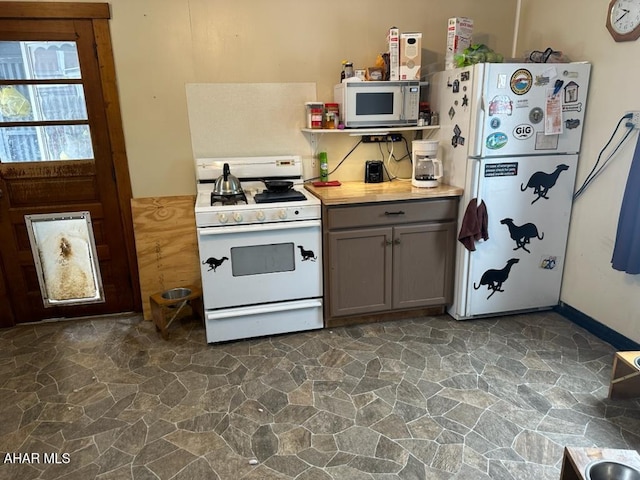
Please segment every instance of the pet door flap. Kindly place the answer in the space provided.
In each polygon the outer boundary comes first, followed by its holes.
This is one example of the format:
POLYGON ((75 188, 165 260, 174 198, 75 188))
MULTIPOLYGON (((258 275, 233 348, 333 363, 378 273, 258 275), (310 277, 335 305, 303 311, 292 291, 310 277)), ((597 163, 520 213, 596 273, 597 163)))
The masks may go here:
POLYGON ((25 219, 43 302, 45 307, 72 305, 104 302, 104 294, 90 216, 89 212, 74 212, 38 215, 26 215, 25 219))

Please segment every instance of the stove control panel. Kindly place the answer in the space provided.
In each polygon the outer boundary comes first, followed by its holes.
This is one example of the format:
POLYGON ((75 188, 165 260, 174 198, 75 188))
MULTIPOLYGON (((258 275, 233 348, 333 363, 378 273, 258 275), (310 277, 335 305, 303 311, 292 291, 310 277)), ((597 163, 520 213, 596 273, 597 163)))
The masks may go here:
MULTIPOLYGON (((321 204, 319 199, 301 189, 307 198, 305 201, 293 201, 257 204, 253 201, 254 195, 258 190, 245 189, 249 202, 232 205, 222 205, 218 203, 211 205, 210 196, 211 191, 207 188, 202 188, 198 193, 195 206, 196 227, 231 227, 239 225, 261 224, 321 219, 321 204)), ((261 183, 260 188, 265 187, 261 183)))
POLYGON ((276 207, 266 207, 256 208, 252 206, 232 207, 226 207, 224 212, 216 211, 206 208, 196 208, 196 225, 199 227, 206 227, 242 225, 271 223, 318 219, 321 218, 320 205, 307 204, 305 205, 294 205, 283 207, 281 204, 276 207))

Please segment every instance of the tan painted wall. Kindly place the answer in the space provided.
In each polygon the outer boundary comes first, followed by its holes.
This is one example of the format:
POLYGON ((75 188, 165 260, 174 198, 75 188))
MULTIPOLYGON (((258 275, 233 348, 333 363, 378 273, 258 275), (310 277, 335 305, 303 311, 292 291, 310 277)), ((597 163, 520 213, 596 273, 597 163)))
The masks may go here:
MULTIPOLYGON (((523 48, 543 49, 548 46, 564 51, 576 60, 587 60, 593 63, 587 112, 578 175, 578 186, 584 180, 613 132, 620 117, 628 110, 640 110, 640 96, 637 85, 640 74, 640 65, 637 61, 640 50, 640 42, 615 43, 605 28, 608 1, 596 2, 577 0, 523 0, 519 45, 523 48)), ((637 138, 636 132, 588 190, 574 203, 561 300, 566 303, 635 341, 640 343, 640 276, 627 274, 613 270, 610 263, 615 239, 618 217, 627 177, 637 138)))
MULTIPOLYGON (((237 2, 212 0, 113 0, 112 5, 113 19, 111 23, 134 196, 172 195, 194 192, 194 178, 191 146, 185 100, 185 84, 215 82, 317 82, 317 99, 331 102, 333 85, 338 82, 342 59, 350 59, 358 66, 373 65, 377 53, 385 51, 387 28, 395 24, 404 31, 423 31, 423 56, 427 62, 442 61, 446 40, 446 19, 469 10, 477 23, 478 38, 502 48, 511 44, 512 22, 501 22, 497 29, 489 10, 502 10, 512 17, 514 8, 508 8, 510 1, 490 0, 491 7, 478 8, 473 0, 459 1, 455 8, 447 1, 405 0, 400 8, 380 0, 333 1, 308 3, 295 0, 248 0, 237 2)), ((376 146, 363 147, 341 168, 342 179, 360 178, 365 159, 380 157, 376 146)), ((353 145, 354 139, 345 136, 320 146, 328 151, 334 165, 353 145)), ((245 134, 250 142, 252 130, 260 127, 247 118, 245 134)))
MULTIPOLYGON (((111 0, 111 28, 127 150, 134 197, 182 195, 195 193, 193 162, 185 90, 186 83, 229 82, 317 82, 318 100, 332 101, 333 84, 338 82, 342 59, 352 60, 358 66, 372 66, 377 53, 386 51, 386 31, 392 24, 404 31, 423 32, 423 59, 429 62, 443 61, 446 42, 446 21, 451 16, 466 15, 475 19, 478 40, 502 51, 510 51, 515 7, 513 0, 482 0, 482 7, 477 0, 404 0, 398 3, 380 0, 361 0, 310 2, 295 0, 111 0)), ((363 159, 381 157, 376 146, 361 147, 349 162, 356 173, 363 169, 363 159)), ((347 137, 325 147, 333 160, 351 149, 354 139, 347 137)), ((252 129, 261 127, 247 118, 246 134, 249 142, 252 129)), ((350 175, 348 163, 340 173, 350 175)))

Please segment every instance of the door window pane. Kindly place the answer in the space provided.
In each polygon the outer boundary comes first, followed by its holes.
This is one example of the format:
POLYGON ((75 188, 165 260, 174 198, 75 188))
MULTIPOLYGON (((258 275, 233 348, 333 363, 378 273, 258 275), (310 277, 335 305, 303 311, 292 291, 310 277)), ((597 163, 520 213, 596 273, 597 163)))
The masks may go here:
POLYGON ((64 85, 55 84, 53 85, 41 85, 33 87, 35 96, 37 101, 38 111, 36 112, 41 119, 46 121, 59 120, 87 120, 87 114, 84 93, 82 85, 74 85, 70 84, 64 85))
POLYGON ((81 75, 77 50, 75 42, 66 41, 64 42, 0 41, 0 78, 8 80, 80 79, 81 75))
POLYGON ((87 113, 83 87, 78 84, 23 85, 14 85, 0 86, 0 122, 49 121, 71 120, 80 121, 87 121, 87 113))
POLYGON ((93 159, 93 151, 91 137, 88 125, 67 125, 57 126, 17 127, 0 127, 0 162, 4 163, 15 162, 65 160, 93 159))
POLYGON ((33 121, 33 111, 32 107, 33 103, 29 100, 30 94, 27 85, 8 85, 6 86, 0 86, 0 121, 4 122, 19 121, 33 121))

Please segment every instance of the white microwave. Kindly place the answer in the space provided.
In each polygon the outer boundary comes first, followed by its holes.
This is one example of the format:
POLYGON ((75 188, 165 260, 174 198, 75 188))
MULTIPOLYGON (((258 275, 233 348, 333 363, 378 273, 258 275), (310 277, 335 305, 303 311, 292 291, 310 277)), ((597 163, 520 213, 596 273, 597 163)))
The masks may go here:
POLYGON ((334 86, 334 102, 339 104, 340 114, 340 121, 348 128, 374 127, 413 126, 418 124, 419 109, 420 87, 419 81, 348 81, 334 86))

